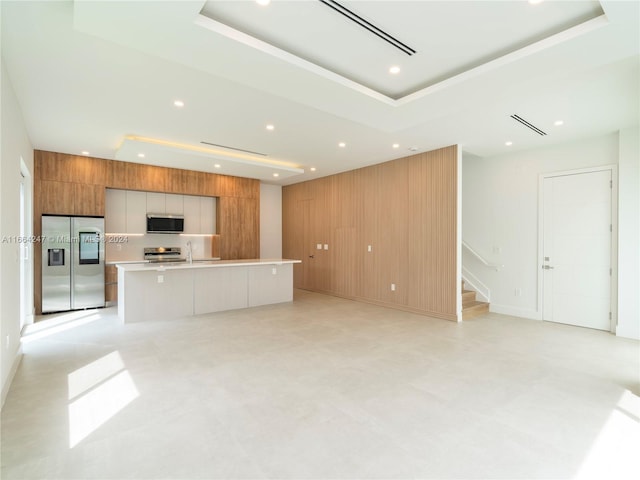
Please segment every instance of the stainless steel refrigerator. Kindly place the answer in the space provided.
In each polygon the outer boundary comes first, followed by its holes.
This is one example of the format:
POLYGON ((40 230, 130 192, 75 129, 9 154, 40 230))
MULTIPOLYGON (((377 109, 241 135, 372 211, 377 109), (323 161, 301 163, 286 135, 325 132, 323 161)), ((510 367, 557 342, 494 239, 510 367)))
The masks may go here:
POLYGON ((105 306, 104 267, 104 218, 57 216, 42 215, 42 312, 47 313, 105 306))

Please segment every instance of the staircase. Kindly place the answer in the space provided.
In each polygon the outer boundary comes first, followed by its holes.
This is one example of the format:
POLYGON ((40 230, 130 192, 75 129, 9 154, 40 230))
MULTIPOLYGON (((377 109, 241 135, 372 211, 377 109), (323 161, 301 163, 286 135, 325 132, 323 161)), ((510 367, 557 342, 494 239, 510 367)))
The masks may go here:
POLYGON ((466 290, 465 285, 463 280, 462 285, 462 321, 471 319, 489 312, 489 303, 476 300, 476 292, 471 290, 466 290))

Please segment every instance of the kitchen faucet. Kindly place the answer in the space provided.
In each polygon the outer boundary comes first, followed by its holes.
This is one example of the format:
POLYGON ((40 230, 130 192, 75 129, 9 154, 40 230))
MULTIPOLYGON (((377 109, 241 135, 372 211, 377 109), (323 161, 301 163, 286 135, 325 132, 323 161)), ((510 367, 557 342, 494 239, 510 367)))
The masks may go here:
POLYGON ((189 240, 186 245, 187 245, 187 260, 190 265, 193 261, 192 256, 192 245, 190 240, 189 240))

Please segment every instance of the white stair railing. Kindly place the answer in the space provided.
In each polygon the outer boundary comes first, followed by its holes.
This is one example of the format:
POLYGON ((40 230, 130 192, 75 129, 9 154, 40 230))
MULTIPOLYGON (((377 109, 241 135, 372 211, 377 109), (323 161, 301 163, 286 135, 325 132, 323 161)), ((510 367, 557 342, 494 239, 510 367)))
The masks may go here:
POLYGON ((486 259, 471 247, 464 241, 462 241, 462 247, 464 248, 475 257, 483 264, 489 268, 499 271, 504 265, 492 263, 487 261, 486 259))

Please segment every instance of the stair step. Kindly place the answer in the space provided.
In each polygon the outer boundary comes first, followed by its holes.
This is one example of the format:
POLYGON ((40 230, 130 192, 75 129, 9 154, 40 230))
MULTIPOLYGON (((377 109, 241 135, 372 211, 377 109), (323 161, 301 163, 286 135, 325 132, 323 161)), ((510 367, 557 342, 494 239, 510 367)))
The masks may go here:
POLYGON ((476 300, 476 293, 475 291, 467 290, 463 290, 462 293, 462 301, 463 307, 471 302, 475 302, 476 300))
POLYGON ((462 313, 462 319, 467 320, 472 318, 489 312, 489 305, 487 302, 473 301, 463 306, 462 313))

